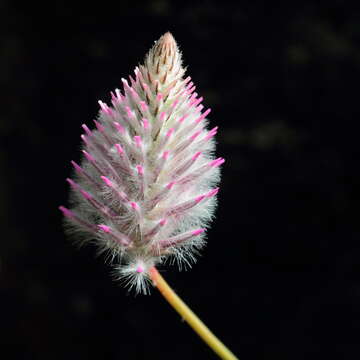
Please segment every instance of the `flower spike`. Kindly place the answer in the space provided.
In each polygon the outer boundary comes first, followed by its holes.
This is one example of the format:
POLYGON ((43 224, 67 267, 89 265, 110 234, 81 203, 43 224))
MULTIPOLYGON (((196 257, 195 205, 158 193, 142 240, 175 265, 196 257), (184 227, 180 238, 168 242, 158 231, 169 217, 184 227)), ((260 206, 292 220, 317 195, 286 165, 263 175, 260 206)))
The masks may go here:
POLYGON ((224 159, 214 157, 214 138, 218 128, 207 129, 209 109, 203 111, 203 99, 195 90, 195 86, 190 77, 185 77, 181 54, 171 33, 166 33, 155 43, 146 56, 143 65, 138 66, 128 80, 121 79, 122 90, 116 89, 110 93, 110 101, 98 101, 99 113, 92 128, 87 124, 82 124, 82 159, 80 163, 72 162, 75 171, 72 179, 67 179, 71 193, 71 208, 59 207, 67 221, 73 228, 85 231, 84 241, 95 241, 100 248, 109 252, 112 259, 120 261, 119 276, 125 278, 131 288, 146 293, 151 268, 169 257, 174 257, 179 261, 189 262, 204 244, 205 229, 211 219, 218 190, 219 169, 224 159))
POLYGON ((211 220, 218 190, 220 167, 225 161, 222 157, 214 158, 216 127, 207 130, 209 110, 204 111, 203 98, 195 92, 196 88, 189 76, 185 78, 181 55, 173 36, 168 32, 156 42, 145 57, 144 64, 135 68, 134 77, 129 75, 129 80, 121 79, 123 89, 111 92, 110 106, 99 99, 100 110, 93 130, 83 123, 82 148, 83 155, 80 165, 72 160, 74 170, 73 179, 68 178, 71 194, 71 208, 59 207, 70 229, 84 232, 83 242, 95 242, 103 253, 107 251, 112 262, 119 262, 115 269, 118 278, 138 293, 148 294, 150 280, 174 308, 218 355, 225 360, 237 360, 235 356, 224 346, 169 287, 155 267, 169 258, 175 258, 179 264, 191 262, 198 251, 204 244, 205 230, 211 220))

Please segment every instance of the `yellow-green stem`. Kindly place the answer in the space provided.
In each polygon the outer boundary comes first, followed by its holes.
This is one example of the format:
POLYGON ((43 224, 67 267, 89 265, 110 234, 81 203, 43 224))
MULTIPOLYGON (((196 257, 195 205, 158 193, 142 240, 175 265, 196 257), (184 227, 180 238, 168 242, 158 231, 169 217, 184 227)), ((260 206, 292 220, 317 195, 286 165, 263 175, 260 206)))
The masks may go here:
POLYGON ((193 329, 207 344, 221 359, 228 360, 237 360, 237 357, 218 339, 196 315, 179 297, 171 288, 160 274, 154 266, 149 271, 150 276, 154 284, 169 303, 193 329))

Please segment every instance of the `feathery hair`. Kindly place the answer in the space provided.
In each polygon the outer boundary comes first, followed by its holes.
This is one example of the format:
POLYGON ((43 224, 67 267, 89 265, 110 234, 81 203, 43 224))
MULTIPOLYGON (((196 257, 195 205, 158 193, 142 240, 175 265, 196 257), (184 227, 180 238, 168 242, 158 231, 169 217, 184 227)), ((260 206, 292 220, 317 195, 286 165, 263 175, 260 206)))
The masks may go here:
POLYGON ((216 186, 219 180, 219 166, 224 162, 224 158, 214 158, 213 154, 215 146, 213 138, 218 128, 207 129, 209 109, 203 111, 202 99, 195 91, 195 87, 190 77, 183 78, 185 71, 182 65, 181 54, 171 33, 165 33, 153 46, 145 58, 144 64, 135 68, 134 77, 129 76, 129 81, 122 79, 123 87, 122 92, 118 89, 111 93, 111 107, 99 100, 100 109, 93 131, 84 123, 82 139, 83 156, 80 165, 73 161, 74 173, 73 179, 67 179, 71 189, 71 208, 60 207, 71 230, 83 233, 82 242, 95 241, 101 252, 107 252, 112 260, 118 259, 120 264, 116 268, 116 273, 138 292, 147 293, 148 270, 168 258, 175 259, 179 264, 193 262, 194 256, 204 243, 204 232, 213 214, 218 190, 216 186))

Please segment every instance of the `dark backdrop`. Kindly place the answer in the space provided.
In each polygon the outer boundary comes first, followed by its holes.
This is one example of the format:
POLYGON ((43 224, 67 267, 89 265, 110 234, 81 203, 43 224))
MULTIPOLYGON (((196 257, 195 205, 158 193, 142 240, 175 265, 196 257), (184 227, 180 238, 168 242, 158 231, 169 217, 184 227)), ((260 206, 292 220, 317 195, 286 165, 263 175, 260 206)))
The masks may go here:
POLYGON ((216 359, 213 355, 154 290, 151 296, 133 296, 110 278, 111 268, 95 257, 93 247, 79 251, 64 237, 58 205, 67 203, 68 188, 64 180, 71 172, 70 159, 79 160, 81 123, 90 124, 98 111, 97 99, 109 100, 109 91, 121 85, 120 79, 130 73, 161 34, 170 29, 181 47, 186 65, 208 107, 213 109, 210 119, 219 129, 217 154, 226 157, 216 219, 208 233, 208 245, 192 271, 180 272, 174 267, 162 267, 163 274, 179 293, 231 349, 242 359, 358 359, 360 338, 359 151, 360 9, 345 1, 309 2, 239 1, 236 5, 223 1, 171 1, 167 0, 99 2, 15 2, 3 0, 0 4, 0 79, 1 83, 0 148, 0 212, 1 220, 0 271, 1 359, 216 359))

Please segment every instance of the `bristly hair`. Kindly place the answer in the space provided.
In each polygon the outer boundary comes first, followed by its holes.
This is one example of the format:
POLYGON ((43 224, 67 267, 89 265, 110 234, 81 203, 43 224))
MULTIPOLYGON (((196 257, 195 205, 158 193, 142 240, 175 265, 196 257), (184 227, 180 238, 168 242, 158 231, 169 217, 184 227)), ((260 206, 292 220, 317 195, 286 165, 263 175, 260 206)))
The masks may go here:
POLYGON ((144 64, 136 68, 133 76, 129 76, 129 81, 122 79, 122 92, 118 89, 111 93, 111 106, 99 100, 100 110, 93 129, 84 124, 82 139, 82 158, 80 164, 73 161, 74 177, 67 179, 71 189, 71 208, 59 207, 65 217, 67 226, 77 233, 81 231, 81 242, 95 242, 100 253, 105 252, 110 262, 121 262, 115 268, 117 276, 138 293, 148 293, 148 272, 151 267, 172 257, 177 263, 186 265, 194 261, 194 256, 205 243, 204 232, 212 217, 216 203, 217 187, 220 178, 219 167, 225 159, 213 157, 217 127, 207 130, 209 109, 204 111, 201 98, 195 91, 195 87, 190 77, 184 77, 185 70, 182 66, 181 54, 171 33, 165 33, 153 46, 145 58, 144 64))

